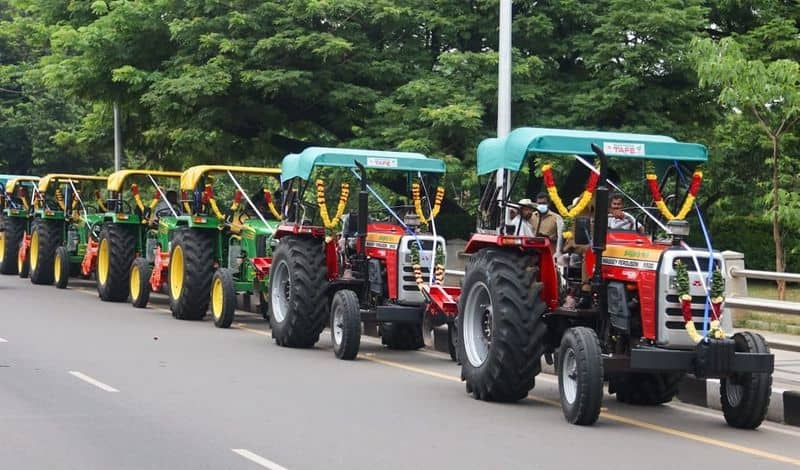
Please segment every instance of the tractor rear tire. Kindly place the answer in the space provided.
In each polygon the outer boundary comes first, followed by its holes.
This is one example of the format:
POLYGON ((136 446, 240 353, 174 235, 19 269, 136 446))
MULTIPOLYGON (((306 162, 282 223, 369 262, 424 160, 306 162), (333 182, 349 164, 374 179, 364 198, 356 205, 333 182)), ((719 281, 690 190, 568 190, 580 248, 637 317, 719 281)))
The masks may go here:
POLYGON ((344 360, 353 360, 357 355, 360 347, 361 329, 360 304, 356 293, 348 289, 338 290, 334 296, 331 305, 331 338, 335 355, 338 358, 344 360))
POLYGON ((281 239, 275 250, 270 271, 269 289, 270 321, 272 337, 279 346, 302 348, 312 347, 319 339, 320 334, 328 321, 328 303, 326 297, 328 283, 326 260, 322 240, 289 236, 281 239))
POLYGON ((539 295, 543 285, 537 281, 539 258, 537 254, 521 254, 487 247, 474 255, 468 264, 459 303, 459 314, 456 319, 456 340, 457 356, 461 362, 461 377, 466 383, 467 392, 480 400, 504 402, 515 402, 525 397, 535 384, 535 376, 541 372, 541 357, 547 348, 546 338, 548 330, 541 317, 547 307, 539 295))
POLYGON ((669 402, 677 395, 680 384, 686 374, 678 372, 679 373, 626 373, 611 376, 609 382, 610 393, 615 393, 618 402, 634 405, 649 406, 654 406, 669 402))
POLYGON ((424 340, 422 332, 422 325, 417 323, 380 323, 379 328, 382 344, 391 349, 400 350, 416 350, 424 347, 424 340))
POLYGON ((564 333, 559 351, 557 368, 560 398, 563 414, 569 423, 579 425, 591 425, 596 422, 600 414, 603 395, 603 367, 600 347, 598 338, 594 330, 586 327, 571 327, 564 333))
MULTIPOLYGON (((771 396, 772 373, 740 373, 720 380, 721 405, 726 422, 732 427, 746 429, 754 429, 760 426, 767 414, 771 396)), ((733 336, 737 352, 769 354, 770 350, 768 345, 762 336, 756 333, 746 331, 738 333, 733 336)))
POLYGON ((97 280, 97 290, 101 301, 122 302, 128 299, 129 292, 129 280, 131 265, 135 258, 136 238, 134 231, 130 228, 116 224, 106 224, 100 233, 97 260, 96 276, 97 280))
POLYGON ((224 268, 219 268, 214 274, 212 281, 210 304, 215 326, 219 328, 229 328, 235 318, 236 302, 236 293, 233 279, 231 271, 224 268))
POLYGON ((70 274, 70 259, 66 247, 60 245, 56 250, 54 260, 54 283, 56 288, 61 289, 66 289, 68 285, 70 274))
POLYGON ((42 285, 49 285, 54 283, 54 258, 56 249, 60 244, 62 235, 61 230, 62 222, 43 220, 40 219, 34 222, 31 239, 31 245, 29 250, 30 264, 30 279, 33 284, 42 285))
POLYGON ((169 274, 169 287, 170 305, 173 317, 182 320, 202 320, 208 310, 212 280, 214 272, 213 264, 214 260, 214 232, 206 229, 191 229, 185 228, 177 231, 174 236, 170 253, 169 274))
POLYGON ((150 290, 149 282, 151 273, 151 267, 145 258, 139 257, 133 261, 129 277, 129 294, 132 305, 137 308, 145 308, 149 302, 150 290))
POLYGON ((20 243, 24 236, 26 224, 26 220, 14 217, 7 217, 4 222, 4 229, 0 234, 0 273, 5 274, 18 274, 18 254, 20 243))

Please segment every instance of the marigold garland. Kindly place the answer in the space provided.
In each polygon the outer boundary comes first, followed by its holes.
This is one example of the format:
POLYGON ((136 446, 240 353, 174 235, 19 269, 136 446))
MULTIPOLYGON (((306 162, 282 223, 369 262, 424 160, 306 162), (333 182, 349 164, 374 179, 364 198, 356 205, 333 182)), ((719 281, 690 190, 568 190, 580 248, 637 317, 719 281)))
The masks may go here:
POLYGON ((421 223, 426 224, 430 223, 436 217, 440 211, 442 201, 443 201, 445 188, 441 186, 437 187, 433 206, 431 210, 430 217, 426 218, 422 209, 421 200, 420 183, 412 183, 412 197, 415 210, 415 213, 419 216, 421 223))
POLYGON ((542 168, 544 182, 548 193, 551 200, 562 217, 566 217, 573 218, 582 213, 590 203, 599 180, 599 174, 592 170, 587 185, 578 202, 572 209, 568 209, 563 203, 559 195, 556 187, 551 165, 546 163, 542 168))
POLYGON ((282 220, 282 216, 275 206, 272 196, 270 191, 265 188, 263 189, 265 201, 272 215, 278 220, 282 220))
MULTIPOLYGON (((416 284, 421 290, 425 282, 422 276, 422 267, 420 264, 420 254, 418 245, 414 242, 411 247, 411 257, 412 267, 416 284)), ((442 285, 445 277, 444 252, 442 245, 438 244, 435 258, 434 277, 434 283, 438 285, 442 285)))
POLYGON ((325 228, 330 229, 334 228, 339 222, 344 212, 349 194, 349 183, 342 183, 337 210, 332 220, 328 213, 325 194, 325 185, 322 179, 316 179, 317 197, 317 202, 319 207, 319 211, 325 228))
POLYGON ((656 206, 664 217, 668 220, 684 220, 693 206, 703 178, 703 173, 698 169, 694 171, 689 190, 683 203, 677 215, 673 214, 669 209, 664 202, 658 186, 658 180, 652 163, 648 163, 646 176, 647 184, 656 206))

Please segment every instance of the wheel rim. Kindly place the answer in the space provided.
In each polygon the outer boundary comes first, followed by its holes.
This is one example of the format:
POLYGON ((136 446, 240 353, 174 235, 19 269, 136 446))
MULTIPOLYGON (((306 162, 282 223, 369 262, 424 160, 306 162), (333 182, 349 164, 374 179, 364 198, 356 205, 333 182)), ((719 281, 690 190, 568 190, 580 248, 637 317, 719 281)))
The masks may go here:
POLYGON ((486 361, 491 347, 493 309, 492 302, 488 287, 482 282, 477 282, 468 292, 465 307, 463 323, 464 327, 463 337, 467 358, 472 366, 479 367, 486 361))
POLYGON ((342 341, 343 333, 343 329, 344 316, 342 308, 336 308, 334 311, 333 320, 333 324, 332 326, 334 342, 336 346, 340 345, 342 341))
POLYGON ((0 232, 0 263, 4 262, 5 254, 5 232, 3 231, 4 232, 0 232))
POLYGON ((38 261, 39 241, 38 231, 35 231, 32 235, 30 245, 30 263, 31 269, 35 271, 38 265, 38 261))
POLYGON ((102 284, 106 283, 108 278, 110 257, 109 251, 109 247, 107 239, 103 238, 100 243, 98 254, 97 266, 98 274, 98 281, 102 284))
POLYGON ((271 304, 273 317, 275 321, 282 322, 286 317, 289 307, 289 303, 291 299, 291 290, 292 288, 288 265, 284 260, 278 266, 273 276, 273 287, 271 290, 271 304))
POLYGON ((565 352, 565 356, 562 365, 561 375, 563 391, 563 395, 567 402, 571 404, 575 402, 577 394, 578 381, 577 374, 577 361, 574 349, 570 348, 565 352))
POLYGON ((212 312, 216 320, 222 316, 223 302, 223 287, 221 278, 215 276, 212 286, 212 312))
POLYGON ((61 258, 58 253, 57 253, 55 257, 54 264, 54 278, 56 283, 59 283, 61 279, 61 258))
POLYGON ((18 271, 21 272, 23 271, 24 265, 24 257, 22 254, 22 249, 20 249, 17 259, 18 263, 18 271))
POLYGON ((130 294, 133 299, 136 300, 139 298, 139 295, 141 283, 139 269, 135 268, 131 270, 130 281, 130 294))
POLYGON ((184 280, 184 258, 181 245, 176 245, 173 250, 172 256, 170 262, 169 268, 170 280, 170 290, 173 299, 178 299, 181 293, 184 280))
POLYGON ((732 378, 729 377, 724 379, 725 381, 726 397, 729 404, 733 407, 739 406, 742 401, 744 392, 744 387, 740 384, 736 383, 732 378))

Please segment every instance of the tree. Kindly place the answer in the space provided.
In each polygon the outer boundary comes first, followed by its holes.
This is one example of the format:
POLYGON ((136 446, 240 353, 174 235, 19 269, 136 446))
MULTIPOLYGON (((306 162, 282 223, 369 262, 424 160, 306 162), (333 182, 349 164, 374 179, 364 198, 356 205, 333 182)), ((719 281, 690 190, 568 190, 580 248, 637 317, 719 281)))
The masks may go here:
MULTIPOLYGON (((785 173, 794 163, 794 159, 781 153, 782 140, 786 134, 791 132, 800 119, 800 64, 790 59, 782 59, 766 62, 755 59, 748 59, 739 43, 734 38, 725 38, 717 42, 710 39, 696 40, 693 45, 693 52, 701 86, 713 88, 719 93, 718 102, 731 112, 751 121, 760 128, 770 145, 771 153, 767 163, 771 170, 770 189, 768 195, 769 209, 766 215, 771 219, 775 252, 775 268, 777 272, 784 272, 786 268, 783 223, 793 222, 799 208, 796 197, 791 197, 786 189, 796 173, 785 173)), ((785 282, 778 281, 779 299, 785 299, 785 282)))

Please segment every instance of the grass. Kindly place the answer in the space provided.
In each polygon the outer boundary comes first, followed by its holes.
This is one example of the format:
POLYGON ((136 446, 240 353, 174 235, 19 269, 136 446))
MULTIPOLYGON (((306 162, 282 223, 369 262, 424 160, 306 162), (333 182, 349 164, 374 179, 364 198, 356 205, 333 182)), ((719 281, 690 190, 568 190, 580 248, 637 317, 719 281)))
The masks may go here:
MULTIPOLYGON (((770 331, 781 333, 800 335, 800 315, 777 314, 753 311, 734 315, 733 321, 736 328, 746 328, 770 331)), ((758 298, 777 300, 777 287, 775 283, 770 281, 748 281, 748 296, 758 298)), ((787 283, 786 301, 800 302, 800 286, 796 283, 787 283)))

